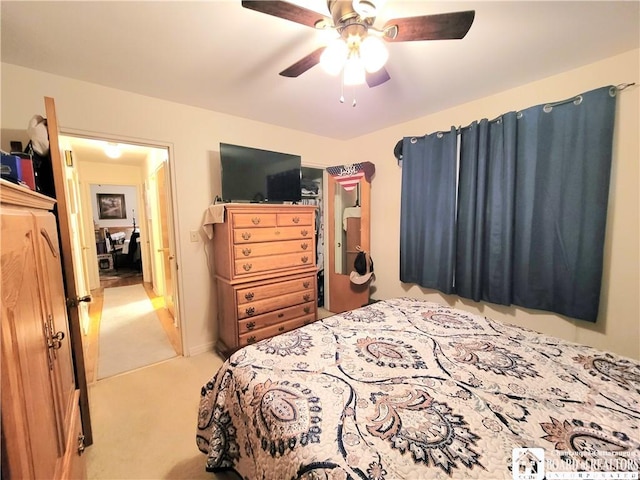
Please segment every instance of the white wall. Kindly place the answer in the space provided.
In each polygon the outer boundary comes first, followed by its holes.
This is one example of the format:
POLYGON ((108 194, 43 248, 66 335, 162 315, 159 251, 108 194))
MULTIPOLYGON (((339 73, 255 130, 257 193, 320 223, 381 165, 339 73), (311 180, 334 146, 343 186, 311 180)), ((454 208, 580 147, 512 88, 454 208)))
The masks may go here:
MULTIPOLYGON (((217 339, 216 326, 215 284, 209 270, 204 241, 193 243, 189 241, 189 232, 200 228, 204 211, 216 195, 220 195, 219 142, 245 145, 275 151, 294 152, 301 155, 305 166, 327 166, 348 162, 343 142, 249 120, 122 91, 3 63, 1 67, 2 129, 1 147, 8 149, 10 140, 22 135, 34 113, 44 115, 44 96, 54 97, 61 132, 85 133, 91 136, 106 138, 113 137, 123 141, 169 146, 174 206, 177 218, 175 227, 180 295, 180 316, 184 333, 185 354, 195 354, 211 348, 217 339)), ((105 179, 104 183, 118 183, 105 179)))
POLYGON ((199 227, 204 209, 220 191, 218 142, 241 144, 277 151, 294 151, 303 155, 303 164, 311 166, 337 165, 360 159, 374 162, 377 170, 372 183, 372 250, 376 271, 374 298, 381 299, 396 296, 409 296, 441 301, 475 312, 640 359, 640 287, 639 268, 640 220, 638 186, 639 171, 638 118, 638 86, 620 93, 616 123, 613 167, 606 242, 604 279, 599 320, 595 325, 543 312, 471 302, 399 282, 399 225, 401 172, 392 154, 395 143, 404 136, 420 135, 454 125, 464 125, 482 117, 492 118, 502 113, 565 98, 604 85, 639 81, 639 50, 634 51, 529 84, 346 142, 338 141, 90 84, 2 63, 2 147, 7 148, 9 140, 5 134, 23 130, 34 113, 43 113, 43 95, 55 97, 61 129, 83 130, 170 145, 177 220, 178 261, 181 286, 181 316, 185 330, 185 352, 195 354, 211 347, 215 340, 215 286, 208 269, 204 243, 189 243, 189 231, 199 227))
POLYGON ((640 49, 614 57, 469 103, 362 137, 350 142, 350 148, 358 150, 376 164, 376 173, 372 185, 372 257, 375 262, 376 276, 374 298, 382 299, 398 296, 406 296, 444 302, 480 314, 574 341, 617 352, 635 358, 640 358, 640 203, 639 190, 640 164, 639 135, 640 49), (401 170, 393 155, 394 145, 404 136, 419 136, 439 130, 448 130, 452 125, 463 126, 483 118, 494 118, 503 113, 566 98, 602 86, 633 82, 637 85, 619 93, 614 138, 614 153, 606 236, 603 284, 598 321, 594 324, 539 311, 474 302, 399 282, 399 235, 388 235, 391 231, 399 232, 400 220, 401 170))

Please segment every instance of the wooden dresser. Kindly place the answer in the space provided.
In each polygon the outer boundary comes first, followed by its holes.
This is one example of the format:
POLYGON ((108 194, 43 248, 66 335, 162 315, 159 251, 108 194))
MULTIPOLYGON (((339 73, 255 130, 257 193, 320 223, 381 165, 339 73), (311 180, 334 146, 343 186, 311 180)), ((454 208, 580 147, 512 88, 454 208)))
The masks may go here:
POLYGON ((2 478, 24 479, 43 478, 53 479, 86 478, 86 469, 83 455, 84 444, 79 407, 79 391, 76 386, 71 351, 56 218, 51 212, 54 203, 52 199, 2 180, 0 185, 2 307, 1 312, 2 370, 1 374, 2 424, 2 478))
POLYGON ((226 204, 217 206, 224 209, 223 223, 214 223, 214 256, 217 284, 218 314, 218 350, 225 356, 241 347, 305 325, 317 320, 317 277, 315 235, 315 206, 290 205, 226 204))

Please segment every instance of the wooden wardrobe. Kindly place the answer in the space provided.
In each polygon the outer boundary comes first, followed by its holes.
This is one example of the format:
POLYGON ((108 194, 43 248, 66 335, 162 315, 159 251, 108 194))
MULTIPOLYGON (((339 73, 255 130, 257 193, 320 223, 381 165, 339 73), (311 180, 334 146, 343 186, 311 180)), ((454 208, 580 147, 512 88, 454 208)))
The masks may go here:
POLYGON ((49 479, 86 478, 86 466, 83 455, 84 441, 79 406, 79 391, 75 383, 56 219, 52 212, 55 200, 17 185, 1 180, 0 188, 1 244, 1 325, 2 475, 2 479, 21 479, 44 478, 49 479))

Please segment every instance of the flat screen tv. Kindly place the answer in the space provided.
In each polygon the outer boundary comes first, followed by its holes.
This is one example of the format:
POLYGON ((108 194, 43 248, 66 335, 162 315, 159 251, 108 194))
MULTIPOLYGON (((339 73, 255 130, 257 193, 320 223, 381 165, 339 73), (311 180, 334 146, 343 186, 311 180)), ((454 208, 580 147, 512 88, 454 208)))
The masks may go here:
POLYGON ((222 174, 222 199, 227 202, 299 202, 301 198, 301 157, 297 155, 270 151, 224 143, 220 143, 220 154, 222 174))

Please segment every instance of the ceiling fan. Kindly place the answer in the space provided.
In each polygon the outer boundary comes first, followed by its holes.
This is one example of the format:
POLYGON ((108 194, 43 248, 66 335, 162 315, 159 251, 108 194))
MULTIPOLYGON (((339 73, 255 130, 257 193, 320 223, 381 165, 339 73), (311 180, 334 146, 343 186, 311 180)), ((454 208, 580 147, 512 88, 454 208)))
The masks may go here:
POLYGON ((334 74, 343 71, 343 84, 358 84, 366 82, 372 88, 387 81, 391 78, 384 66, 388 56, 383 40, 389 42, 458 39, 462 39, 470 29, 475 16, 475 10, 392 19, 387 21, 381 29, 373 27, 382 0, 326 0, 331 18, 297 5, 282 0, 242 0, 243 7, 321 30, 334 29, 340 37, 328 45, 318 48, 281 72, 280 75, 287 77, 297 77, 311 68, 320 63, 327 72, 334 74))

